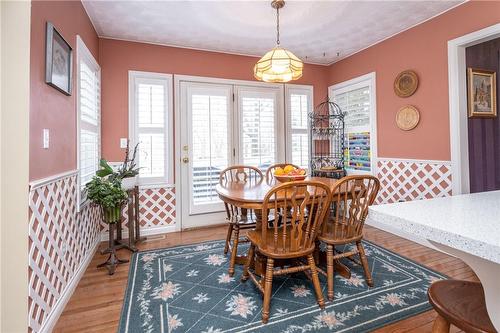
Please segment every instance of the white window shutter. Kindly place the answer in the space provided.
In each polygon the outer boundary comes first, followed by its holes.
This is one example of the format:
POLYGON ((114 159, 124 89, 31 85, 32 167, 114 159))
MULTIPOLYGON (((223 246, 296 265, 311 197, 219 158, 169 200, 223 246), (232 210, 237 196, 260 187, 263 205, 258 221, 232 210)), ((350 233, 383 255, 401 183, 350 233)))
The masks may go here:
POLYGON ((79 177, 78 181, 80 188, 78 196, 78 209, 84 200, 82 194, 86 184, 92 179, 99 167, 101 139, 100 126, 101 117, 100 84, 100 68, 90 52, 82 41, 78 36, 77 41, 78 70, 77 68, 77 105, 78 115, 77 119, 78 137, 78 161, 79 177))
POLYGON ((163 184, 168 183, 171 172, 170 167, 170 162, 168 158, 172 143, 169 142, 170 134, 169 120, 170 108, 172 104, 171 87, 172 76, 168 74, 163 74, 129 71, 129 94, 131 94, 129 125, 131 144, 130 149, 134 148, 139 143, 137 161, 137 165, 139 168, 139 183, 142 185, 163 184))

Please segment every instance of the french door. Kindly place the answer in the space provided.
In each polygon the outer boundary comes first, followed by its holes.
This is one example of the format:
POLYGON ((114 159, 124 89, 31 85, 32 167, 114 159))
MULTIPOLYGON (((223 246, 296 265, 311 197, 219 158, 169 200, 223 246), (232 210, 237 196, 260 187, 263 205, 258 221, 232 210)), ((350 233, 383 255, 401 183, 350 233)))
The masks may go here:
POLYGON ((264 169, 284 157, 283 117, 281 104, 283 96, 281 87, 257 87, 180 81, 180 137, 181 161, 179 169, 181 173, 181 187, 180 192, 182 229, 220 223, 224 221, 224 207, 215 190, 219 180, 220 171, 231 165, 240 164, 252 165, 264 169))

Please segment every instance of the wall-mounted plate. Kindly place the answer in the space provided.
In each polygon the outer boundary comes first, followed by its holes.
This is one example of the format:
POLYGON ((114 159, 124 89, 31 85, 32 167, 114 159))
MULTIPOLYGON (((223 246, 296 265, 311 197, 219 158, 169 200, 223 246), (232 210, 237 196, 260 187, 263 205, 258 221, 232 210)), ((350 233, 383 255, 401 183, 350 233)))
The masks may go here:
POLYGON ((420 115, 418 110, 413 106, 409 105, 402 108, 397 112, 396 117, 396 123, 399 128, 403 130, 408 131, 414 129, 418 124, 420 119, 420 115))
POLYGON ((414 94, 418 87, 418 82, 419 82, 417 74, 411 70, 407 70, 400 73, 396 78, 394 82, 394 90, 397 96, 402 97, 408 97, 414 94))

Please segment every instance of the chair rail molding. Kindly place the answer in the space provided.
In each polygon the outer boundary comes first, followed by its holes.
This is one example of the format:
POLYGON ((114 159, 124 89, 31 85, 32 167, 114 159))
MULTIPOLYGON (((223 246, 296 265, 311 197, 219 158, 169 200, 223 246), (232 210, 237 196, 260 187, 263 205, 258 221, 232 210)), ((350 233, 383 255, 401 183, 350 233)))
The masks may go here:
POLYGON ((465 48, 500 37, 500 23, 488 27, 448 41, 448 70, 449 92, 450 131, 451 159, 451 168, 453 176, 452 183, 452 195, 470 193, 469 172, 468 129, 466 78, 466 69, 465 48))

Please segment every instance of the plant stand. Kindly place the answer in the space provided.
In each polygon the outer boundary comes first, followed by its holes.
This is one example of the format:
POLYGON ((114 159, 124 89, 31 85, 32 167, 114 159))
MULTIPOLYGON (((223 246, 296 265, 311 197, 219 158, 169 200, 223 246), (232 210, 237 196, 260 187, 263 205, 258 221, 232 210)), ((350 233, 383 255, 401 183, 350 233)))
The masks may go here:
POLYGON ((115 271, 117 265, 129 262, 129 260, 123 259, 119 259, 116 255, 116 251, 124 246, 116 243, 114 236, 114 230, 117 224, 120 224, 120 222, 117 222, 108 224, 109 228, 109 235, 108 248, 100 252, 102 253, 100 254, 109 253, 108 259, 104 262, 98 265, 97 268, 106 267, 108 270, 109 275, 113 275, 115 271))
POLYGON ((127 190, 128 198, 127 202, 128 208, 128 239, 122 239, 122 224, 118 222, 117 229, 117 235, 115 243, 133 252, 137 252, 138 250, 136 246, 137 242, 146 240, 146 237, 140 237, 139 210, 139 187, 135 186, 134 188, 127 190))

